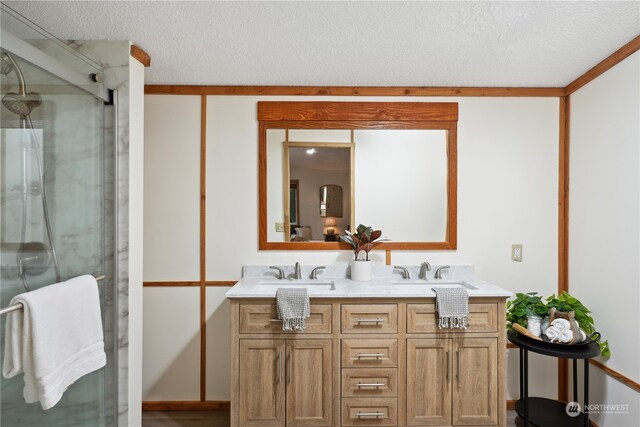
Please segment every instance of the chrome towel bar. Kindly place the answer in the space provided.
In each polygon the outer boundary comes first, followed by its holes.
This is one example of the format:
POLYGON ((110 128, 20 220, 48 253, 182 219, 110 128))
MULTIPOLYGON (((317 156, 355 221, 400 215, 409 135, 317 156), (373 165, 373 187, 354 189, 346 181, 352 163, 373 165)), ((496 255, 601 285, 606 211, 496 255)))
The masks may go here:
MULTIPOLYGON (((14 311, 23 309, 23 305, 20 303, 13 305, 0 310, 0 315, 1 315, 14 311)), ((100 281, 104 279, 105 279, 106 275, 97 275, 99 276, 94 276, 96 280, 96 281, 100 281)))

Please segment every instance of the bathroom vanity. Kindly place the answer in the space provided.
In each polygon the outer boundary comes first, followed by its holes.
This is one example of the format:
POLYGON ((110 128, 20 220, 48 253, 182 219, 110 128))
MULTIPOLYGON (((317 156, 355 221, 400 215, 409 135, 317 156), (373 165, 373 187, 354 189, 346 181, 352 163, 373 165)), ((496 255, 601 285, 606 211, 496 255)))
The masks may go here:
POLYGON ((263 272, 261 278, 247 275, 226 294, 231 303, 231 426, 289 427, 354 426, 486 426, 506 424, 505 376, 506 337, 505 332, 505 301, 510 292, 472 277, 453 276, 437 280, 407 280, 391 274, 391 267, 385 267, 387 275, 364 283, 329 276, 336 271, 326 271, 322 278, 314 280, 276 280, 272 274, 263 272), (311 305, 306 331, 299 333, 282 331, 282 322, 278 320, 274 295, 278 287, 307 287, 311 305), (470 293, 468 329, 438 329, 434 286, 462 286, 470 293))

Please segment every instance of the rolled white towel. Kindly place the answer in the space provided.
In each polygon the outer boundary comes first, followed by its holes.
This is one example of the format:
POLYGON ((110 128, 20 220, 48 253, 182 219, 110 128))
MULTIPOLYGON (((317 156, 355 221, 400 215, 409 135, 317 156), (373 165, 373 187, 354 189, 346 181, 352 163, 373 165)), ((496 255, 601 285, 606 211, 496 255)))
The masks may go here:
POLYGON ((565 319, 555 319, 551 324, 545 331, 545 334, 551 342, 570 343, 573 339, 573 331, 566 326, 571 324, 565 319))
POLYGON ((555 342, 559 340, 559 337, 560 333, 555 327, 551 326, 546 329, 544 333, 551 342, 555 342))
POLYGON ((556 319, 550 324, 557 330, 561 332, 567 330, 571 330, 571 325, 569 321, 565 319, 556 319))
POLYGON ((571 330, 565 330, 560 332, 559 341, 562 343, 570 343, 573 339, 573 331, 571 330))

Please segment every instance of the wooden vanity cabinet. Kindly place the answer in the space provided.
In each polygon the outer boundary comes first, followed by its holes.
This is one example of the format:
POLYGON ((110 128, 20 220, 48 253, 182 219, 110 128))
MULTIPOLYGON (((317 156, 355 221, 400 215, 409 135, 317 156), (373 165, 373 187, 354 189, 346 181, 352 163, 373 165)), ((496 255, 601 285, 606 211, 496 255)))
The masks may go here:
POLYGON ((497 338, 466 338, 449 338, 407 339, 407 425, 416 426, 483 425, 498 425, 497 410, 498 382, 497 373, 497 338))
POLYGON ((304 427, 331 427, 332 367, 331 352, 332 344, 331 340, 315 339, 270 340, 254 339, 241 339, 239 352, 240 358, 239 386, 240 426, 273 427, 287 426, 304 427))
POLYGON ((333 413, 334 359, 332 331, 332 304, 311 304, 306 333, 282 332, 282 322, 277 320, 276 307, 274 301, 262 299, 251 302, 232 302, 232 310, 235 314, 232 319, 232 426, 241 427, 333 427, 333 413))
POLYGON ((276 311, 273 299, 231 299, 231 340, 231 427, 250 427, 445 426, 506 426, 505 376, 506 336, 504 326, 505 298, 470 298, 470 324, 467 330, 441 330, 437 328, 437 315, 433 298, 373 299, 312 299, 310 325, 304 333, 284 333, 279 322, 274 321, 276 311))
POLYGON ((240 416, 239 425, 249 427, 279 427, 285 425, 285 382, 283 376, 285 352, 285 340, 276 340, 244 339, 239 341, 239 391, 242 398, 233 403, 240 405, 239 412, 240 416))

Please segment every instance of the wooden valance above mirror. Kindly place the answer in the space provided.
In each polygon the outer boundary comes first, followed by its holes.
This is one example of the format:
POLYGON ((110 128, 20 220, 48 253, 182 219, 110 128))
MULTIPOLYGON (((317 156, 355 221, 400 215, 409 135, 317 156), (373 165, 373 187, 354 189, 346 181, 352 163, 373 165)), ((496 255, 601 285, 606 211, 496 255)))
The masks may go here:
POLYGON ((264 250, 327 250, 350 249, 349 245, 334 240, 347 229, 353 230, 360 223, 380 229, 389 240, 379 244, 376 250, 451 250, 457 248, 457 134, 458 104, 421 102, 268 102, 258 102, 259 140, 259 249, 264 250), (326 221, 318 211, 318 185, 338 185, 344 188, 344 214, 335 220, 335 235, 327 242, 326 221), (306 148, 310 156, 326 149, 326 155, 317 156, 318 164, 299 153, 290 157, 291 147, 306 148), (346 160, 330 156, 330 147, 335 151, 337 147, 351 153, 346 160), (304 238, 290 238, 294 227, 304 227, 304 238), (296 180, 296 201, 291 200, 290 183, 296 180), (291 202, 298 203, 295 221, 291 220, 291 202))

